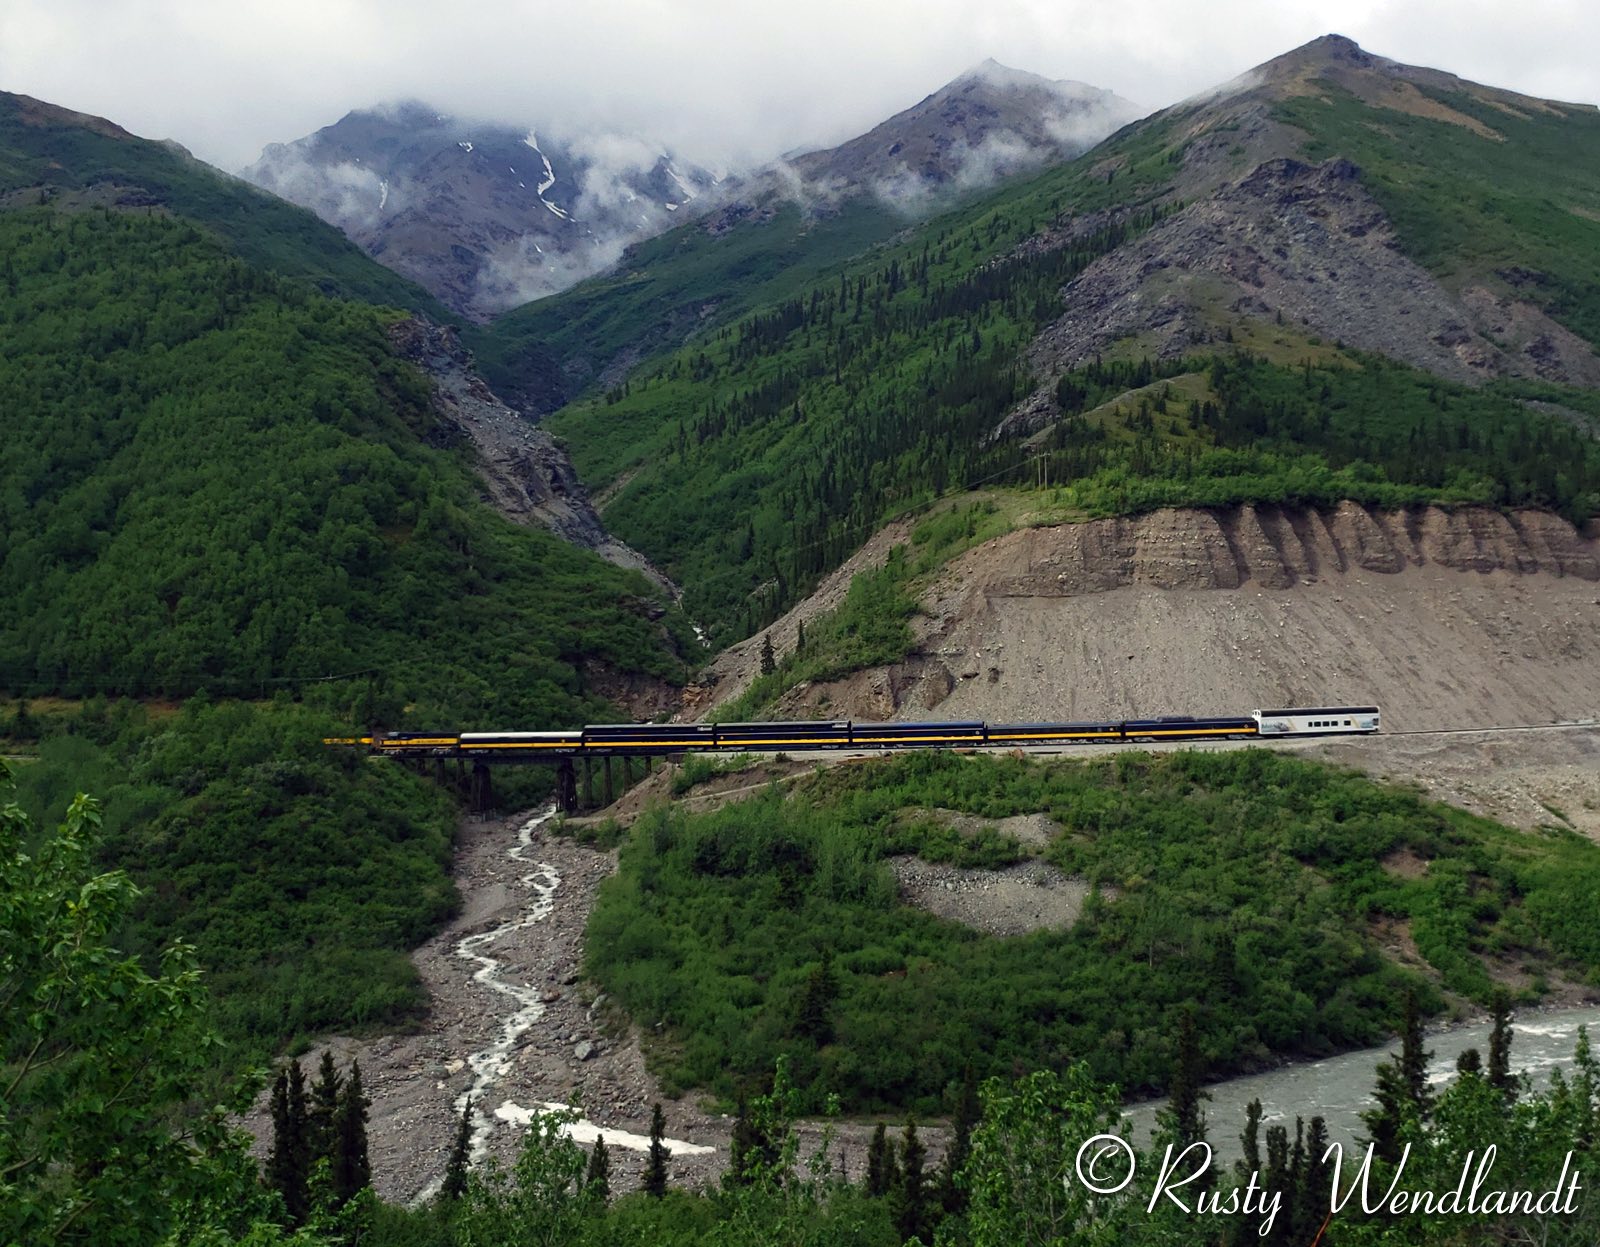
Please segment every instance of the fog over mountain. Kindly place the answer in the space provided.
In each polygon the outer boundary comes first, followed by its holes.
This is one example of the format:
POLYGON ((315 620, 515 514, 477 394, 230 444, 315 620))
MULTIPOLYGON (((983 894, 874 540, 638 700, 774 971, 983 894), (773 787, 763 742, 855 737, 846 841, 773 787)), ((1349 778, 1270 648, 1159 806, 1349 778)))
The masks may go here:
POLYGON ((829 213, 848 197, 866 196, 906 217, 925 213, 950 196, 991 185, 1002 178, 1078 154, 1140 114, 1140 108, 1105 89, 1011 69, 990 59, 847 143, 721 176, 641 135, 577 126, 559 116, 515 126, 450 116, 416 101, 354 112, 302 139, 269 145, 243 176, 334 223, 380 262, 417 282, 455 309, 479 319, 561 290, 614 264, 628 245, 712 210, 720 228, 792 201, 812 213, 829 213))
POLYGON ((266 144, 309 132, 374 101, 421 97, 443 112, 518 123, 558 110, 579 129, 649 134, 711 166, 754 167, 792 150, 843 143, 987 56, 1047 75, 1092 82, 1151 108, 1175 102, 1333 28, 1408 63, 1448 67, 1465 77, 1542 97, 1600 100, 1600 71, 1590 50, 1600 43, 1600 11, 1572 0, 1532 0, 1514 8, 1481 0, 1231 0, 1202 7, 1173 0, 1133 0, 1114 6, 1018 0, 975 6, 951 0, 814 0, 801 4, 733 5, 713 0, 647 6, 628 0, 559 5, 542 0, 484 0, 466 12, 418 0, 242 0, 222 6, 175 0, 112 7, 97 0, 11 0, 0 8, 0 87, 116 119, 138 135, 175 138, 208 161, 232 170, 252 162, 266 144))
POLYGON ((639 136, 605 131, 563 134, 533 126, 509 126, 448 116, 418 102, 350 113, 336 123, 293 143, 269 145, 245 177, 318 213, 386 265, 414 279, 452 307, 481 317, 556 291, 614 262, 630 241, 664 231, 717 183, 712 174, 639 136))

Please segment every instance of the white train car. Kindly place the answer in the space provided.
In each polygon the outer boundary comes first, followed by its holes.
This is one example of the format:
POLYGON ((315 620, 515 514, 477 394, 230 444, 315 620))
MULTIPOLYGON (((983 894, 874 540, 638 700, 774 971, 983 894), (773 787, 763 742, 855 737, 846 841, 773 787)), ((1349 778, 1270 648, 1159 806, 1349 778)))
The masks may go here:
POLYGON ((1277 710, 1256 710, 1252 713, 1260 736, 1307 735, 1373 733, 1379 731, 1380 721, 1379 708, 1374 706, 1300 708, 1277 710))

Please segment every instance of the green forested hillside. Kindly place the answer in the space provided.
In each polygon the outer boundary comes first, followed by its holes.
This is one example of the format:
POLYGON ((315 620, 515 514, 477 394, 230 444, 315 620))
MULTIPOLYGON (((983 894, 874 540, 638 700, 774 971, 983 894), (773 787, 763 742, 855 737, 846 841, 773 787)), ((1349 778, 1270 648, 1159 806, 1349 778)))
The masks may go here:
POLYGON ((90 702, 74 717, 55 716, 34 760, 14 771, 20 804, 41 827, 79 791, 96 793, 105 819, 99 861, 125 870, 142 892, 117 938, 126 952, 148 958, 173 938, 192 943, 211 989, 211 1016, 227 1044, 209 1055, 210 1064, 232 1071, 268 1061, 295 1038, 378 1025, 401 1026, 427 1005, 408 953, 452 913, 456 898, 448 867, 458 809, 449 792, 397 766, 370 763, 353 752, 325 748, 321 738, 344 727, 338 714, 280 698, 262 705, 194 698, 177 714, 153 717, 140 704, 90 702))
MULTIPOLYGON (((734 323, 711 329, 611 391, 570 405, 550 418, 591 487, 616 484, 607 522, 689 587, 689 607, 724 640, 767 622, 889 516, 951 489, 1044 473, 1032 457, 1053 451, 1050 473, 1089 514, 1249 499, 1548 505, 1579 521, 1596 507, 1593 436, 1526 408, 1528 398, 1592 413, 1592 394, 1509 382, 1478 393, 1375 358, 1329 351, 1297 325, 1263 325, 1289 343, 1262 360, 1245 357, 1226 386, 1152 417, 1135 399, 1114 421, 1074 404, 1041 444, 992 436, 1002 417, 1040 382, 1021 355, 1035 333, 1061 311, 1061 290, 1089 263, 1116 264, 1126 244, 1186 202, 1279 150, 1254 150, 1241 117, 1289 123, 1307 159, 1349 156, 1394 223, 1404 249, 1454 291, 1475 283, 1537 304, 1577 333, 1600 343, 1600 162, 1600 114, 1497 93, 1407 86, 1418 103, 1386 107, 1384 72, 1311 47, 1252 89, 1156 114, 1077 160, 907 230, 882 246, 787 291, 723 274, 722 304, 766 303, 734 323), (1322 73, 1373 86, 1365 103, 1322 73), (1021 246, 1044 232, 1065 241, 1021 246)), ((617 310, 626 305, 622 281, 590 292, 609 335, 642 331, 617 310)), ((1066 396, 1093 389, 1098 402, 1116 398, 1100 378, 1064 378, 1066 396)), ((1159 364, 1168 375, 1213 369, 1211 353, 1159 364)), ((1115 359, 1137 366, 1145 349, 1136 336, 1117 346, 1115 359)), ((1220 327, 1249 317, 1206 306, 1200 319, 1220 327)), ((653 266, 640 263, 628 280, 648 292, 653 266)), ((676 233, 651 244, 670 255, 676 233)))
POLYGON ((433 420, 422 376, 390 355, 377 310, 329 299, 229 257, 192 225, 158 217, 30 210, 0 214, 0 402, 7 419, 8 451, 0 465, 0 682, 15 692, 262 695, 285 683, 368 670, 388 696, 454 722, 577 723, 599 711, 576 671, 585 660, 662 676, 680 670, 647 583, 541 531, 518 528, 479 505, 464 461, 423 445, 433 420))
POLYGON ((1485 958, 1588 976, 1600 969, 1600 926, 1575 896, 1600 883, 1600 849, 1575 834, 1526 835, 1348 774, 1263 750, 1136 755, 1057 765, 933 754, 829 771, 787 797, 778 791, 704 815, 659 808, 636 822, 617 876, 604 886, 586 939, 589 969, 641 1024, 666 1023, 654 1064, 670 1085, 710 1087, 728 1098, 782 1055, 815 1102, 834 1091, 856 1108, 935 1110, 970 1062, 982 1076, 1082 1062, 1130 1094, 1167 1086, 1175 1065, 1173 1011, 1192 1001, 1206 1071, 1213 1076, 1290 1055, 1313 1056, 1378 1041, 1408 984, 1433 1001, 1436 988, 1486 1002, 1494 988, 1485 958), (965 837, 919 813, 933 806, 991 819, 1043 811, 1062 828, 1042 856, 1092 889, 1075 925, 1011 938, 986 936, 903 904, 883 859, 896 853, 990 868, 1023 858, 1026 849, 992 830, 965 837), (1383 956, 1375 933, 1385 921, 1404 925, 1436 977, 1424 981, 1383 956), (1421 878, 1386 870, 1384 859, 1402 850, 1430 863, 1421 878))
POLYGON ((140 139, 101 119, 80 115, 22 96, 0 92, 0 204, 57 197, 98 203, 126 198, 137 209, 179 215, 203 228, 240 258, 282 276, 307 279, 328 294, 424 312, 437 320, 452 321, 452 314, 423 290, 369 258, 337 230, 309 212, 202 163, 172 145, 140 139))
POLYGON ((630 248, 616 270, 502 315, 489 326, 471 326, 464 333, 488 379, 502 392, 525 396, 535 407, 550 411, 591 387, 614 361, 630 365, 763 305, 775 303, 905 226, 905 220, 872 200, 856 198, 834 213, 813 216, 793 203, 778 207, 769 219, 741 220, 714 234, 698 221, 630 248))

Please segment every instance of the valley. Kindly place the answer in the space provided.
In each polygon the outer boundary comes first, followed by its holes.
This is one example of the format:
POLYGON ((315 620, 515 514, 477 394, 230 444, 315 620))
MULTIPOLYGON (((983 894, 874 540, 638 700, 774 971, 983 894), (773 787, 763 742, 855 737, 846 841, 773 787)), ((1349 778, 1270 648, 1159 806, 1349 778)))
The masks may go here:
POLYGON ((1450 1182, 1466 1139, 1532 1174, 1564 1155, 1600 1162, 1600 1068, 1576 1029, 1600 999, 1600 111, 1394 61, 1328 34, 1150 114, 1105 87, 980 63, 892 116, 733 165, 564 99, 491 118, 427 102, 359 107, 232 176, 111 120, 20 94, 0 96, 0 753, 0 995, 0 1242, 500 1247, 519 1242, 931 1247, 1244 1241, 1128 1195, 1090 1202, 1069 1175, 1076 1147, 1139 1102, 1136 1151, 1211 1140, 1290 1204, 1272 1245, 1587 1243, 1600 1220, 1329 1223, 1314 1208, 1323 1137, 1371 1137, 1385 1173, 1413 1146, 1418 1181, 1450 1182), (444 733, 715 720, 1022 721, 1223 714, 1340 703, 1382 706, 1378 735, 1258 742, 676 758, 579 817, 558 816, 548 767, 497 766, 492 790, 430 750, 444 733), (1508 1024, 1529 1035, 1524 1081, 1507 1055, 1508 1024), (1244 1096, 1270 1106, 1240 1144, 1244 1096), (349 745, 409 736, 407 754, 349 745))

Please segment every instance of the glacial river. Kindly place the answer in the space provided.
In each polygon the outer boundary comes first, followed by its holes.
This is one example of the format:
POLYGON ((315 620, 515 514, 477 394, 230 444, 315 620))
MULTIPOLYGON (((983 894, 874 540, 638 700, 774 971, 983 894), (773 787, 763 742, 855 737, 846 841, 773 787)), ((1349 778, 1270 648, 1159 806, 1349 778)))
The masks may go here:
MULTIPOLYGON (((1332 1140, 1350 1144, 1365 1132, 1358 1113, 1374 1106, 1375 1065, 1400 1046, 1397 1040, 1387 1047, 1364 1050, 1226 1081, 1207 1088, 1212 1098, 1204 1104, 1210 1142, 1221 1160, 1237 1159, 1248 1103, 1259 1098, 1263 1107, 1263 1150, 1266 1125, 1285 1124, 1292 1141, 1295 1117, 1324 1116, 1332 1140)), ((1533 1012, 1513 1019, 1512 1068, 1529 1076, 1536 1091, 1547 1088, 1552 1070, 1571 1071, 1579 1027, 1588 1026, 1592 1042, 1600 1047, 1600 1007, 1590 1006, 1557 1011, 1533 1012)), ((1437 1089, 1454 1079, 1457 1056, 1468 1047, 1476 1047, 1486 1060, 1491 1025, 1488 1021, 1451 1027, 1426 1036, 1426 1047, 1431 1053, 1430 1080, 1437 1089)), ((1134 1142, 1147 1144, 1160 1100, 1130 1107, 1127 1114, 1134 1127, 1134 1142)))

